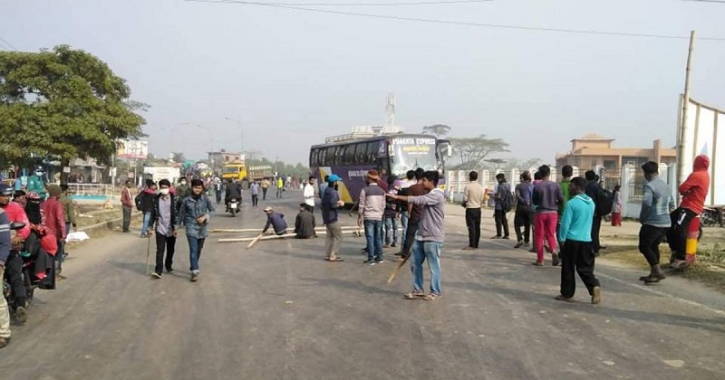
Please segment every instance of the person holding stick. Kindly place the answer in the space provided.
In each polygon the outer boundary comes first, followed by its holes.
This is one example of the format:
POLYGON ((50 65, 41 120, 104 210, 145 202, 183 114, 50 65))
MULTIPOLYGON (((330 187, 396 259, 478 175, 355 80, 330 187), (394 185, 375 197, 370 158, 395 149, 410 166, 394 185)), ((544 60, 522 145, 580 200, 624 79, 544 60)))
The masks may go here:
POLYGON ((326 240, 325 244, 327 261, 335 262, 344 261, 337 256, 339 252, 342 241, 343 232, 340 224, 338 220, 338 209, 344 207, 344 201, 340 200, 337 188, 337 183, 342 178, 332 173, 328 178, 327 186, 322 196, 321 204, 322 216, 326 229, 326 240))
POLYGON ((387 194, 390 198, 408 202, 410 204, 422 206, 423 210, 412 253, 413 257, 411 268, 413 275, 413 291, 404 295, 406 299, 422 299, 433 301, 441 297, 441 275, 440 258, 444 237, 444 216, 445 196, 442 190, 437 187, 440 174, 436 171, 428 171, 423 174, 422 184, 427 194, 420 196, 403 196, 387 194), (430 294, 426 295, 423 289, 423 272, 422 263, 427 260, 431 275, 430 294))
MULTIPOLYGON (((159 193, 154 200, 154 209, 152 215, 151 225, 155 225, 156 251, 156 262, 155 269, 151 276, 157 279, 161 279, 164 267, 169 274, 173 274, 173 259, 177 234, 176 227, 176 200, 174 195, 170 193, 171 182, 165 178, 158 182, 160 188, 159 193), (165 261, 163 255, 166 254, 165 261)), ((149 240, 151 235, 149 233, 149 240)))
POLYGON ((265 207, 264 211, 267 216, 267 221, 261 235, 265 235, 270 226, 272 226, 275 234, 279 236, 287 234, 287 229, 288 227, 283 214, 279 213, 275 213, 272 208, 273 207, 269 207, 265 207))
POLYGON ((211 201, 204 194, 204 188, 203 181, 199 179, 194 179, 191 183, 191 196, 186 197, 181 203, 178 219, 182 222, 185 229, 189 245, 190 257, 191 282, 197 282, 199 273, 199 262, 205 240, 208 236, 208 223, 215 210, 211 201))

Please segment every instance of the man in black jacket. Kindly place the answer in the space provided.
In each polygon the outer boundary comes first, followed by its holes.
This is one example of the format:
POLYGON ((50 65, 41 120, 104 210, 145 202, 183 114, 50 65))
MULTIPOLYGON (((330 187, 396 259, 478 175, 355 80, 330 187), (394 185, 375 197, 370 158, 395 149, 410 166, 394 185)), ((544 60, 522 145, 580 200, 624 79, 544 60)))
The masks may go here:
POLYGON ((236 199, 241 206, 242 192, 241 185, 230 180, 229 181, 226 186, 225 191, 225 203, 227 207, 227 210, 232 199, 236 199))
POLYGON ((137 205, 140 205, 139 210, 143 212, 143 223, 141 235, 142 239, 151 235, 148 231, 152 224, 152 220, 151 222, 154 206, 154 200, 156 188, 156 184, 150 179, 146 179, 146 189, 137 195, 138 200, 139 196, 141 201, 137 200, 137 205))
POLYGON ((585 188, 585 194, 591 198, 595 205, 594 219, 592 225, 591 240, 592 238, 592 246, 594 254, 598 256, 601 248, 600 241, 600 233, 602 217, 596 210, 598 210, 599 195, 602 190, 599 184, 598 177, 594 171, 590 170, 585 173, 585 177, 587 181, 587 184, 585 188))
POLYGON ((177 234, 176 227, 176 215, 175 198, 173 194, 170 194, 170 182, 164 179, 159 182, 159 195, 154 198, 154 204, 151 225, 155 226, 156 246, 157 246, 155 271, 151 275, 159 280, 162 276, 164 266, 168 273, 173 273, 173 259, 177 234), (166 250, 166 260, 164 260, 164 253, 166 250))
POLYGON ((305 202, 300 205, 300 211, 296 218, 295 224, 295 228, 296 238, 301 239, 309 239, 317 236, 315 231, 316 223, 315 218, 309 207, 305 202))

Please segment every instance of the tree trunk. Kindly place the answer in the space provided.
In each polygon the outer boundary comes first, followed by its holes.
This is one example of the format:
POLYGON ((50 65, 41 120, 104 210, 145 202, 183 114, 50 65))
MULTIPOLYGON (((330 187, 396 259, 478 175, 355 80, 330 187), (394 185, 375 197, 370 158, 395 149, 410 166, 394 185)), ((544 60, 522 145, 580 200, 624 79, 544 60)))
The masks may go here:
POLYGON ((61 177, 60 175, 61 180, 61 184, 66 184, 68 183, 68 179, 69 173, 68 173, 64 170, 66 167, 70 167, 70 159, 62 158, 61 161, 61 169, 60 167, 61 173, 61 177))

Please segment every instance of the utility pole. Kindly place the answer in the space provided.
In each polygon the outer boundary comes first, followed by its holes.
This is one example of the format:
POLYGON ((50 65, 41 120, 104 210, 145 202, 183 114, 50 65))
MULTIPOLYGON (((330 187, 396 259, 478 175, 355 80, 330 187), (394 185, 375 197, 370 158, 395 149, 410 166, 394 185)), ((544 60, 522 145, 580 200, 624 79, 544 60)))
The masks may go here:
POLYGON ((685 148, 690 142, 687 138, 685 131, 687 121, 690 96, 690 83, 692 62, 694 57, 695 37, 697 32, 691 31, 686 69, 684 94, 682 98, 682 106, 680 114, 680 122, 678 127, 677 162, 677 172, 676 179, 678 185, 683 182, 685 178, 685 148))

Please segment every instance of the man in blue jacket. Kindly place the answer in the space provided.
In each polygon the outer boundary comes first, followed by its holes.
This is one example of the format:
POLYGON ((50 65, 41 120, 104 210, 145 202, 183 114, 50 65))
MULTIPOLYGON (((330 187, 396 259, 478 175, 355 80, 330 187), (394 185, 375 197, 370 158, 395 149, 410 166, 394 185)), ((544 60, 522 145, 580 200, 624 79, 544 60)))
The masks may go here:
POLYGON ((204 194, 204 188, 203 181, 194 178, 191 183, 191 195, 185 198, 181 203, 178 218, 185 228, 190 251, 190 258, 191 282, 197 282, 199 273, 199 262, 205 240, 208 236, 208 223, 215 211, 211 201, 204 194))
POLYGON ((570 187, 571 200, 566 203, 562 217, 558 239, 560 243, 562 268, 561 273, 561 286, 560 295, 556 297, 557 300, 571 302, 575 293, 576 280, 574 275, 576 270, 589 292, 592 304, 597 304, 601 302, 601 290, 599 281, 594 275, 595 257, 592 244, 592 225, 594 221, 595 204, 591 198, 585 194, 586 180, 580 176, 571 180, 570 187))
POLYGON ((288 226, 284 219, 284 215, 279 213, 275 213, 271 207, 266 207, 264 210, 265 214, 267 214, 267 221, 263 230, 262 234, 266 233, 271 225, 276 235, 282 235, 286 234, 288 226))
MULTIPOLYGON (((5 265, 11 250, 11 241, 10 226, 8 216, 4 211, 0 210, 0 280, 2 280, 4 275, 5 265)), ((9 344, 11 335, 10 326, 10 318, 8 306, 4 296, 0 294, 0 348, 3 348, 9 344)))
POLYGON ((338 210, 344 206, 344 202, 340 200, 337 188, 337 182, 342 179, 334 173, 326 177, 327 181, 327 185, 323 193, 321 204, 323 222, 326 227, 326 239, 325 248, 327 261, 335 262, 344 261, 336 255, 338 255, 342 242, 342 229, 338 219, 338 210))

